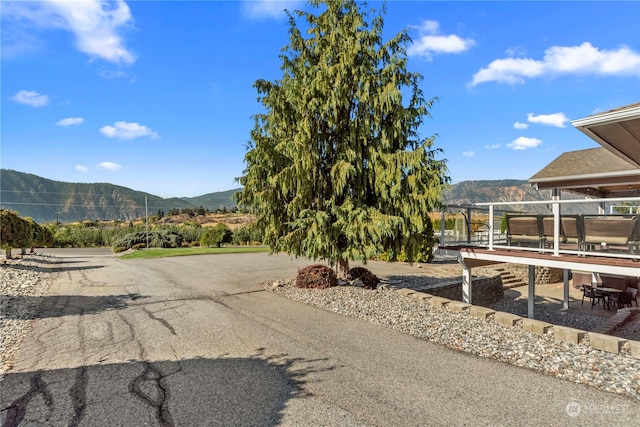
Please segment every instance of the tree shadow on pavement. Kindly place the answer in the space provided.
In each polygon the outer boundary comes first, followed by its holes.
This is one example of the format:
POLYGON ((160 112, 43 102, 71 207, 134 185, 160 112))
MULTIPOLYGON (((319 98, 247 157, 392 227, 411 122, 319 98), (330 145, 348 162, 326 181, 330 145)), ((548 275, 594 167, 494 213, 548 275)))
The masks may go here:
MULTIPOLYGON (((61 264, 67 264, 70 262, 59 262, 48 266, 37 266, 37 267, 26 265, 18 264, 14 264, 0 265, 3 269, 10 270, 12 269, 17 270, 21 270, 36 271, 46 273, 63 272, 74 271, 78 271, 102 268, 105 266, 101 265, 75 266, 61 266, 61 264)), ((79 261, 75 261, 71 263, 80 263, 79 261)))
POLYGON ((24 296, 20 295, 0 295, 0 318, 11 319, 25 319, 23 320, 50 318, 70 315, 93 314, 109 310, 121 309, 127 307, 130 302, 146 297, 136 293, 131 294, 99 296, 65 295, 24 296))
POLYGON ((26 425, 119 425, 199 426, 208 425, 231 426, 275 426, 281 423, 289 399, 306 396, 303 387, 307 374, 332 368, 321 367, 326 361, 291 359, 282 356, 266 357, 257 355, 245 357, 199 358, 176 361, 136 361, 125 363, 83 366, 67 369, 6 374, 2 382, 2 394, 0 418, 3 427, 26 425))

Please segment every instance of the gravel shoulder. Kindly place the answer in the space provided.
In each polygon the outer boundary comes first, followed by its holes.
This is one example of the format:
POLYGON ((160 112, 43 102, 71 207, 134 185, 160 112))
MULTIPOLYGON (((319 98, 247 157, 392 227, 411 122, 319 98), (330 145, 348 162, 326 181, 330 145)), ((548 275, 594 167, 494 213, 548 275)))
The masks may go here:
POLYGON ((34 316, 38 309, 39 302, 38 297, 46 294, 52 283, 51 274, 49 268, 55 258, 45 255, 29 255, 22 258, 0 261, 0 376, 12 367, 12 360, 23 339, 30 331, 34 316))
MULTIPOLYGON (((293 279, 286 281, 265 283, 264 288, 279 295, 342 315, 361 319, 480 357, 493 359, 577 383, 586 384, 599 389, 631 397, 640 401, 640 360, 632 358, 627 344, 618 355, 590 348, 587 337, 578 346, 556 340, 551 332, 541 336, 516 327, 505 327, 493 321, 475 318, 466 313, 455 313, 431 306, 428 302, 406 297, 391 289, 368 290, 351 286, 341 286, 328 289, 302 289, 293 287, 293 279)), ((536 305, 536 318, 550 323, 591 330, 607 318, 564 311, 542 305, 536 305)), ((391 278, 396 286, 400 278, 402 287, 415 288, 446 278, 450 279, 458 274, 455 266, 428 265, 428 274, 391 278)), ((490 307, 498 310, 526 316, 527 310, 527 300, 505 298, 490 307)), ((639 339, 640 319, 637 318, 617 331, 616 335, 635 340, 639 339)), ((384 283, 390 281, 390 277, 380 277, 384 283)))

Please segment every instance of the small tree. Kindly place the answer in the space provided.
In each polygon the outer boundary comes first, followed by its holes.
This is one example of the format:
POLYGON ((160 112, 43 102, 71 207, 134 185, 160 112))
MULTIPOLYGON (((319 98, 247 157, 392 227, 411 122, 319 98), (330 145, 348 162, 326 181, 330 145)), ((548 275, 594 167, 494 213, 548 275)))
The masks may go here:
POLYGON ((349 260, 367 261, 385 251, 404 252, 410 260, 431 241, 433 233, 427 213, 439 205, 448 178, 445 161, 435 159, 441 150, 433 148, 434 138, 419 138, 418 129, 436 98, 426 101, 419 85, 423 76, 406 71, 406 46, 411 42, 407 32, 402 31, 386 43, 382 42, 383 17, 360 10, 361 4, 352 0, 334 1, 311 0, 309 5, 325 9, 318 16, 298 10, 295 15, 306 20, 308 38, 304 37, 293 15, 289 14, 290 40, 282 55, 282 79, 277 81, 259 80, 254 84, 265 112, 257 115, 245 158, 246 168, 239 181, 244 189, 235 194, 239 204, 251 208, 272 252, 284 252, 337 263, 339 276, 345 276, 349 270, 349 260))
POLYGON ((200 240, 201 245, 206 246, 213 246, 220 247, 224 243, 230 243, 233 236, 231 231, 228 226, 223 223, 219 223, 213 227, 205 227, 204 226, 205 230, 200 240))

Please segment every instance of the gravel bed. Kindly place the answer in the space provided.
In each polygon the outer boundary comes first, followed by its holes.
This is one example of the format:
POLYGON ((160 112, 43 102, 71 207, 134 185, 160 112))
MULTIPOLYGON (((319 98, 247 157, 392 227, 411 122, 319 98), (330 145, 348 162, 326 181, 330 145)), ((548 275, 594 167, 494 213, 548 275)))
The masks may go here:
POLYGON ((396 291, 387 289, 369 290, 348 286, 341 286, 322 290, 296 288, 292 286, 293 280, 283 282, 265 283, 263 288, 285 297, 339 314, 364 320, 440 344, 459 351, 508 363, 578 383, 586 384, 607 391, 640 399, 640 360, 630 357, 628 344, 619 355, 592 349, 588 344, 588 338, 576 345, 555 340, 551 332, 541 336, 527 332, 519 327, 505 327, 490 319, 486 320, 473 317, 466 313, 455 313, 431 306, 428 302, 402 296, 396 291))
POLYGON ((32 319, 38 308, 39 302, 38 297, 46 294, 52 282, 48 269, 49 265, 53 258, 45 255, 28 255, 26 256, 0 262, 0 376, 11 368, 14 355, 25 337, 31 329, 32 319))

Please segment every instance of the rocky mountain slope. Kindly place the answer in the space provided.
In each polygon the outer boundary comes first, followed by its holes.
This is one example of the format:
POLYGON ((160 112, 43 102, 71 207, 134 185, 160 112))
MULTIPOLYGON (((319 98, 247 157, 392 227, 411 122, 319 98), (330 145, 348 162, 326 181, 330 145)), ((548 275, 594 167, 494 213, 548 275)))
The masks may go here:
MULTIPOLYGON (((129 220, 145 216, 145 197, 149 216, 161 210, 167 214, 171 209, 194 209, 200 207, 213 211, 224 208, 231 209, 236 205, 232 195, 239 189, 211 193, 196 197, 184 198, 163 198, 128 188, 107 183, 69 183, 51 180, 34 175, 6 169, 0 169, 0 206, 15 210, 22 216, 29 216, 38 222, 58 221, 65 222, 87 219, 129 220)), ((468 206, 483 202, 537 200, 550 200, 549 191, 537 191, 524 180, 485 180, 483 181, 465 181, 452 185, 446 193, 445 200, 446 205, 461 205, 468 206)), ((538 205, 536 211, 542 213, 550 212, 549 205, 538 205)), ((519 211, 521 206, 504 207, 505 210, 519 211)))

